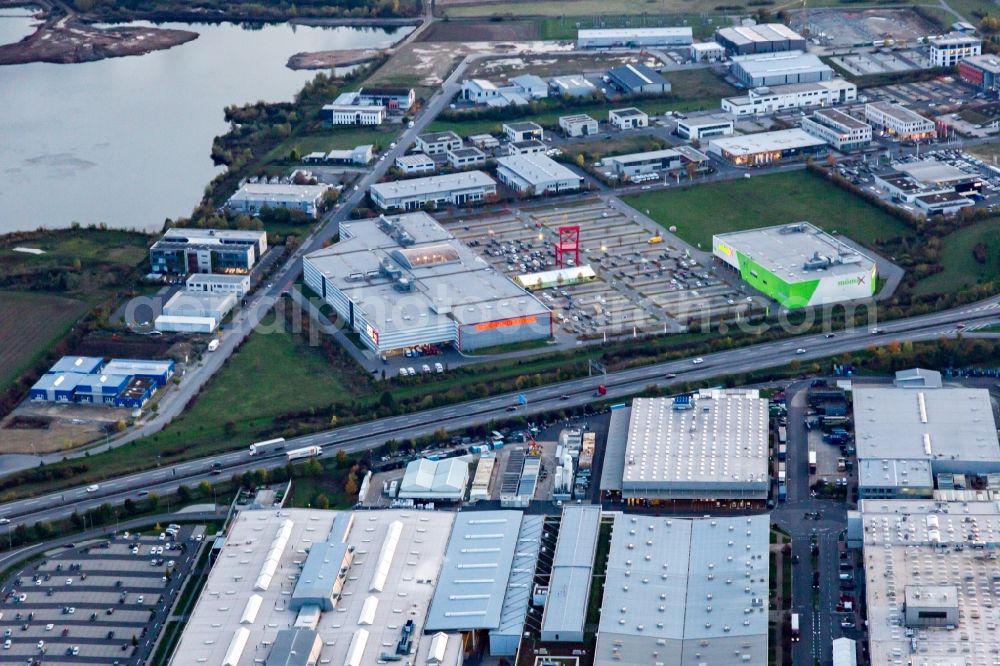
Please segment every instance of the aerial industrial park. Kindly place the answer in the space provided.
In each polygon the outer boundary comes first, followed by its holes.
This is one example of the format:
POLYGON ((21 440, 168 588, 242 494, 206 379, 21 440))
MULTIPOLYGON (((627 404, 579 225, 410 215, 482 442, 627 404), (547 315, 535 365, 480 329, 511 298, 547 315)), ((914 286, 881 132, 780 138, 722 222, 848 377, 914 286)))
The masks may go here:
MULTIPOLYGON (((288 67, 317 67, 292 100, 227 105, 226 128, 210 145, 216 173, 191 214, 138 230, 80 221, 15 227, 0 245, 0 664, 143 666, 368 666, 397 663, 408 666, 997 666, 1000 581, 1000 244, 1000 52, 995 8, 973 0, 926 6, 688 8, 665 3, 463 0, 260 5, 212 2, 182 20, 281 24, 332 35, 334 49, 290 54, 288 67), (369 49, 362 37, 379 29, 394 36, 369 49)), ((52 60, 70 19, 108 40, 137 38, 118 22, 178 19, 168 0, 151 9, 107 1, 40 8, 38 31, 0 49, 52 60)), ((79 59, 157 57, 98 50, 79 59)))

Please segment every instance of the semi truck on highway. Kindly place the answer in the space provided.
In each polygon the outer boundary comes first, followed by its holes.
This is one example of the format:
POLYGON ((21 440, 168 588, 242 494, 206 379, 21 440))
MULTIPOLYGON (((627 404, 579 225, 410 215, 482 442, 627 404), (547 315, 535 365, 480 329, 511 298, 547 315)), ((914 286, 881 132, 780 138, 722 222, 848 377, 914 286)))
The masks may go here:
POLYGON ((322 447, 318 446, 310 446, 289 451, 286 453, 287 459, 290 462, 295 460, 313 457, 321 455, 322 451, 322 447))
POLYGON ((277 438, 251 444, 249 448, 249 454, 252 456, 272 455, 284 450, 286 442, 284 438, 277 438))
POLYGON ((800 640, 799 613, 792 613, 791 618, 791 642, 797 642, 800 640))

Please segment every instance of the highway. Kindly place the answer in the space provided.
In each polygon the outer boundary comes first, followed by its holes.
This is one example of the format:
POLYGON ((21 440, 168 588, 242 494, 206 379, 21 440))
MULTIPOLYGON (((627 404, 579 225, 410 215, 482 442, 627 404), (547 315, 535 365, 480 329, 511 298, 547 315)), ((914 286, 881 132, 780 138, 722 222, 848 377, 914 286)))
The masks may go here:
MULTIPOLYGON (((722 376, 779 366, 794 360, 807 362, 897 341, 924 341, 957 336, 960 324, 972 328, 995 322, 1000 318, 1000 297, 993 298, 945 311, 894 321, 879 327, 883 332, 874 336, 867 328, 836 332, 831 338, 822 333, 727 350, 703 356, 700 363, 688 358, 591 377, 572 380, 523 391, 528 404, 518 407, 517 394, 507 394, 333 429, 288 440, 287 449, 317 444, 324 447, 323 457, 334 456, 340 450, 350 453, 376 448, 388 440, 423 436, 442 428, 453 431, 507 417, 532 415, 593 402, 598 384, 607 386, 605 400, 624 399, 651 385, 667 386, 681 382, 703 381, 722 376)), ((12 529, 19 523, 64 518, 74 510, 84 511, 105 502, 118 503, 142 490, 164 495, 174 492, 181 483, 192 487, 204 480, 213 481, 211 465, 218 461, 226 475, 259 468, 273 468, 285 465, 285 457, 251 458, 246 448, 217 456, 153 469, 103 482, 94 493, 80 487, 0 505, 0 516, 12 521, 0 530, 0 541, 5 529, 12 529)))

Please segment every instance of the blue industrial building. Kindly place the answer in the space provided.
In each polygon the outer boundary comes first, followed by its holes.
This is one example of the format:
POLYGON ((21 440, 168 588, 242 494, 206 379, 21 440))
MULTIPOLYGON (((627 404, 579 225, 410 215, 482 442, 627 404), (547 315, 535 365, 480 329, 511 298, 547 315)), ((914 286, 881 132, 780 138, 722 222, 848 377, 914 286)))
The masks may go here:
POLYGON ((174 372, 174 362, 170 360, 140 360, 114 359, 106 364, 102 358, 88 357, 62 357, 31 387, 29 395, 32 401, 113 405, 117 407, 140 408, 152 397, 158 387, 164 386, 174 372))

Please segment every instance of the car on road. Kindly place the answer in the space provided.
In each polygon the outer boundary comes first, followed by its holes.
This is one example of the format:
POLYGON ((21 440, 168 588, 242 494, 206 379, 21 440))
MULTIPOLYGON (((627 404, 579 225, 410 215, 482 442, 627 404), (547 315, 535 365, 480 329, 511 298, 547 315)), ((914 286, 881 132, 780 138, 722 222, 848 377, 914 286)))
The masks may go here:
POLYGON ((513 405, 511 405, 506 407, 506 411, 508 412, 512 412, 516 411, 517 407, 513 405))
POLYGON ((0 525, 8 524, 11 522, 9 518, 4 517, 0 517, 0 525))
POLYGON ((92 484, 86 487, 86 492, 89 493, 93 493, 98 491, 99 489, 99 484, 92 484))
POLYGON ((693 358, 692 363, 696 365, 704 363, 704 359, 700 357, 698 357, 694 359, 693 358))
POLYGON ((45 631, 52 631, 54 628, 54 624, 50 623, 49 623, 45 625, 45 631))
POLYGON ((569 400, 571 396, 564 394, 562 395, 561 395, 559 399, 562 401, 569 400))
POLYGON ((877 328, 873 328, 869 331, 871 335, 881 335, 884 331, 881 329, 877 328))
POLYGON ((667 373, 665 376, 665 378, 670 379, 676 378, 678 374, 674 373, 667 373))
POLYGON ((140 497, 144 497, 150 494, 148 490, 141 490, 137 492, 137 496, 140 497))
POLYGON ((835 337, 835 333, 830 332, 830 333, 825 334, 824 338, 830 339, 835 337))
POLYGON ((12 644, 12 643, 11 639, 7 638, 9 639, 5 639, 3 645, 3 649, 10 649, 12 644))
POLYGON ((802 348, 798 348, 795 352, 797 354, 804 354, 806 353, 806 349, 802 348))

